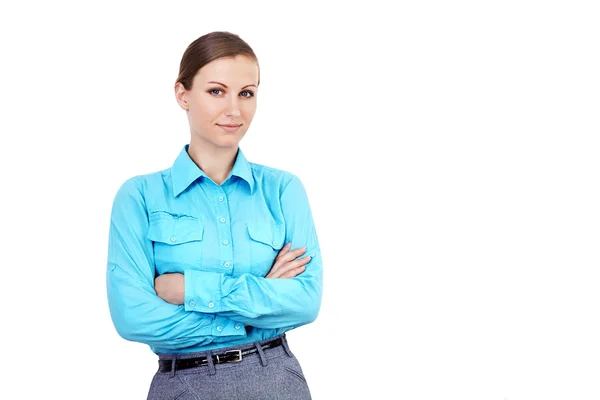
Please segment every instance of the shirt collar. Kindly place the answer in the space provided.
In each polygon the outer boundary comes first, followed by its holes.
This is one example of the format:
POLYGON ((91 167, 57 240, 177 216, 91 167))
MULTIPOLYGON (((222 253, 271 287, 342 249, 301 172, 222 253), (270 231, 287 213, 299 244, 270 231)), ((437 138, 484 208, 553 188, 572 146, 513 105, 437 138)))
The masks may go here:
MULTIPOLYGON (((171 169, 172 188, 175 198, 184 191, 195 181, 199 178, 208 176, 193 162, 188 153, 189 144, 186 144, 175 161, 171 169)), ((254 181, 251 166, 243 154, 243 152, 238 147, 238 152, 230 176, 236 176, 246 181, 250 188, 250 194, 252 194, 254 187, 254 181)))
POLYGON ((250 190, 250 194, 254 193, 253 192, 254 186, 254 180, 252 172, 251 164, 247 160, 244 155, 241 149, 238 148, 238 151, 236 159, 230 175, 238 177, 242 179, 248 183, 250 190))

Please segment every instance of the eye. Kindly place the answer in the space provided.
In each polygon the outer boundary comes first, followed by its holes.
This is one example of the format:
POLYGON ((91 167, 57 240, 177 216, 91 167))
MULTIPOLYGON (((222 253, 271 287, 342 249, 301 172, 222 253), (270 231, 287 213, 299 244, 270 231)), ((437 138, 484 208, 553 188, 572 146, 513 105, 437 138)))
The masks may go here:
POLYGON ((250 98, 254 96, 254 93, 252 91, 246 90, 244 91, 243 91, 239 94, 243 97, 250 98))
POLYGON ((210 94, 217 95, 217 96, 221 94, 222 93, 216 93, 218 92, 222 92, 222 90, 220 89, 211 89, 209 92, 210 94))

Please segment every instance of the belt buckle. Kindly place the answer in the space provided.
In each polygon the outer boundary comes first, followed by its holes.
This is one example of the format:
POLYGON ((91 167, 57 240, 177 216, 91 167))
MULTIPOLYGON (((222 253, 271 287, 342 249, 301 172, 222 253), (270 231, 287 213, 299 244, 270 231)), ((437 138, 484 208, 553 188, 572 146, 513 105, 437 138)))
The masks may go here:
POLYGON ((225 354, 233 353, 237 354, 237 356, 238 358, 234 360, 230 360, 226 362, 229 363, 234 363, 241 362, 242 360, 242 350, 240 349, 236 350, 234 350, 226 351, 225 354))

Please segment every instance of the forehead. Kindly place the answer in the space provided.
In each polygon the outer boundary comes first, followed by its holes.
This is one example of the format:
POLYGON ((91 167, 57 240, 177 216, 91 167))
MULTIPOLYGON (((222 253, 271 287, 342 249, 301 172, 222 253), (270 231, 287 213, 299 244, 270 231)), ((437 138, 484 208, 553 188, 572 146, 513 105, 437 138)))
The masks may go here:
POLYGON ((242 87, 251 84, 257 84, 258 80, 258 66, 256 62, 250 58, 245 56, 236 56, 235 58, 229 57, 216 59, 202 67, 193 79, 201 84, 213 81, 219 82, 231 87, 238 86, 242 87))

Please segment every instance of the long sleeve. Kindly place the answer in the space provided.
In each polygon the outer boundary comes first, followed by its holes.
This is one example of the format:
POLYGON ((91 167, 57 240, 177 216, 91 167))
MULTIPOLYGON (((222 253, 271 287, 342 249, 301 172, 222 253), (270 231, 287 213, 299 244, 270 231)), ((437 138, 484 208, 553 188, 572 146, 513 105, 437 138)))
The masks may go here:
POLYGON ((155 267, 152 241, 147 237, 149 224, 144 196, 134 177, 123 184, 116 194, 112 208, 109 235, 108 262, 106 280, 108 300, 111 318, 118 333, 125 339, 150 345, 153 350, 159 347, 162 351, 176 350, 195 345, 202 345, 229 339, 242 338, 247 335, 243 325, 224 316, 197 312, 186 311, 184 307, 170 304, 157 296, 154 289, 155 267))
POLYGON ((246 273, 238 277, 227 276, 221 273, 190 270, 185 270, 185 309, 234 319, 255 327, 275 329, 280 328, 293 328, 315 321, 319 312, 321 303, 323 274, 321 253, 308 199, 304 186, 294 175, 281 194, 280 200, 282 211, 286 226, 286 234, 285 243, 292 242, 292 250, 306 245, 306 255, 311 255, 311 260, 302 274, 290 279, 279 279, 265 278, 246 273))

